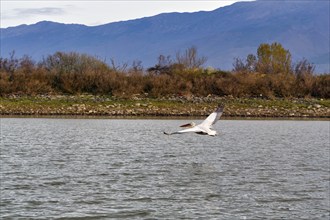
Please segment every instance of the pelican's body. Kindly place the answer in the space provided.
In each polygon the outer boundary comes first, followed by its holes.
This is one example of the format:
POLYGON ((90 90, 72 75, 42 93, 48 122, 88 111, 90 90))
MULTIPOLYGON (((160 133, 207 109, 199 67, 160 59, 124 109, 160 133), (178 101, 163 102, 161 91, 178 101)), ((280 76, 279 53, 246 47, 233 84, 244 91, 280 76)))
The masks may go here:
POLYGON ((212 129, 212 125, 216 123, 220 118, 223 112, 224 106, 220 105, 219 105, 216 110, 212 113, 201 123, 197 125, 193 122, 188 124, 183 125, 180 127, 189 127, 189 128, 175 132, 171 133, 169 133, 163 132, 168 135, 177 134, 181 134, 185 133, 192 132, 199 134, 214 136, 218 133, 216 131, 212 129))

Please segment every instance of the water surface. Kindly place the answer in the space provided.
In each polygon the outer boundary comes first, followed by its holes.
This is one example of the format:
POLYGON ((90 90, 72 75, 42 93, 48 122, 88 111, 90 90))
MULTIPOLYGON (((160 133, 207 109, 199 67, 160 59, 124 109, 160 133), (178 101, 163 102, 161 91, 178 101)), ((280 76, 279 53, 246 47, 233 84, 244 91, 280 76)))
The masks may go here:
POLYGON ((0 179, 1 177, 0 218, 45 219, 55 218, 72 219, 119 219, 123 218, 130 219, 329 219, 330 203, 329 176, 330 158, 329 141, 329 121, 281 121, 221 120, 214 127, 220 134, 214 137, 192 134, 165 136, 162 131, 175 131, 181 123, 190 122, 186 120, 123 120, 101 119, 44 119, 22 118, 1 118, 0 179))

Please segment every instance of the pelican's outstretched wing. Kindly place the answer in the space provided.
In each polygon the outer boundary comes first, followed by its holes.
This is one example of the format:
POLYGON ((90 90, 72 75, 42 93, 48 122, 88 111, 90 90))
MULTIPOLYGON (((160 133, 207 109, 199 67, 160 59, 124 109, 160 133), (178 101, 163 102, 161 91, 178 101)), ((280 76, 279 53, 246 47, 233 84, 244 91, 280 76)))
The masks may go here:
POLYGON ((194 132, 197 133, 201 132, 205 133, 206 132, 202 130, 197 126, 195 126, 195 127, 182 130, 171 133, 164 132, 164 134, 170 135, 175 134, 181 134, 190 132, 194 132))
POLYGON ((207 117, 201 124, 201 125, 209 128, 210 126, 211 128, 211 125, 215 124, 220 118, 222 114, 224 109, 224 105, 219 105, 216 110, 207 117))
POLYGON ((184 127, 191 128, 197 125, 193 122, 186 124, 180 126, 180 127, 184 127))

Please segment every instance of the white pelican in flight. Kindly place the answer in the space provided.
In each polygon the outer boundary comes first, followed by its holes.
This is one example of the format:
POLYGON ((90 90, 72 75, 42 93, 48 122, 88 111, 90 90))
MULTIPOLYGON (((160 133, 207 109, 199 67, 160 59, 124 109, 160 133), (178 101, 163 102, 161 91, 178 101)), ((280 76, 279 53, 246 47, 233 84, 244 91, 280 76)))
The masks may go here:
POLYGON ((220 118, 222 114, 224 109, 224 105, 219 105, 216 110, 212 113, 201 123, 197 125, 194 122, 180 126, 181 127, 189 127, 186 129, 182 130, 171 133, 164 132, 164 134, 168 135, 177 134, 181 134, 185 133, 192 132, 199 134, 206 135, 214 136, 218 133, 214 130, 212 130, 212 125, 216 123, 220 118))

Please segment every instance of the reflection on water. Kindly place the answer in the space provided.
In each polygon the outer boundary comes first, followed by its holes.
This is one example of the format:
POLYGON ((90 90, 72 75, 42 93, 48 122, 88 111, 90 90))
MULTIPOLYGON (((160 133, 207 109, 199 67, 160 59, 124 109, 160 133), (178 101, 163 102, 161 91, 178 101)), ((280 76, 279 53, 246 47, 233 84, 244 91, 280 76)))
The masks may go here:
POLYGON ((191 134, 172 136, 163 135, 163 131, 175 130, 182 122, 174 120, 127 120, 93 119, 1 119, 1 156, 0 160, 1 178, 1 189, 0 218, 78 218, 177 219, 181 218, 228 219, 329 219, 329 193, 329 121, 221 121, 214 126, 220 136, 212 137, 191 134))

